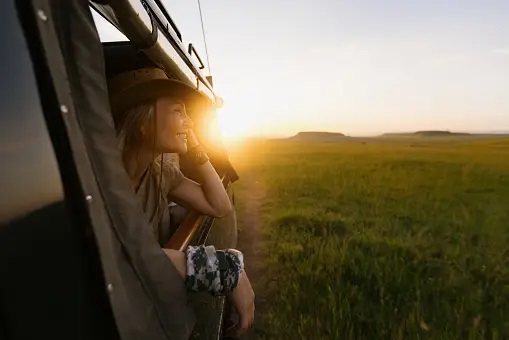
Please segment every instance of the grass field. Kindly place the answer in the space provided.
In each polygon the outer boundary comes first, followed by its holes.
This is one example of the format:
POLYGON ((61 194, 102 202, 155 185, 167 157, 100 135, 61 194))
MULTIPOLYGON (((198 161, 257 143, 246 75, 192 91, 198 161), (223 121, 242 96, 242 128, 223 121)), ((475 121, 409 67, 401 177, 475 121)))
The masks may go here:
MULTIPOLYGON (((263 336, 269 339, 507 339, 509 333, 509 140, 470 140, 452 139, 373 140, 349 140, 345 142, 316 144, 278 141, 261 141, 249 143, 232 151, 232 159, 242 179, 247 174, 254 174, 266 190, 262 216, 265 241, 264 262, 268 272, 270 302, 263 323, 263 336)), ((240 180, 236 188, 237 202, 241 206, 249 200, 249 184, 240 180)))

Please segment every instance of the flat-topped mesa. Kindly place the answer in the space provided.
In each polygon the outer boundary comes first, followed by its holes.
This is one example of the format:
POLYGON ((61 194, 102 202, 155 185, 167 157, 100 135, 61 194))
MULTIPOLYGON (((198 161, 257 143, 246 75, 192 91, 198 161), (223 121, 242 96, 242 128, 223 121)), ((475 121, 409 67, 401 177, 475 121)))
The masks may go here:
POLYGON ((289 139, 293 140, 310 141, 332 141, 345 138, 346 137, 344 134, 337 132, 320 132, 306 131, 304 132, 300 132, 294 136, 290 137, 289 139))

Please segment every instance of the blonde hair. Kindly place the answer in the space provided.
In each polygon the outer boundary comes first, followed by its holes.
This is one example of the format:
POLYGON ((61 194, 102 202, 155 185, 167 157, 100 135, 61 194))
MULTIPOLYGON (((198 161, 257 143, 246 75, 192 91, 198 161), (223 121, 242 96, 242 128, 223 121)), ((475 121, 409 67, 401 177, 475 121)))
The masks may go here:
POLYGON ((114 120, 117 137, 117 144, 123 154, 130 151, 133 151, 135 147, 141 143, 142 136, 141 131, 141 127, 149 122, 154 116, 154 101, 149 101, 134 107, 130 108, 125 111, 113 116, 114 120))
POLYGON ((120 114, 114 115, 114 120, 117 137, 117 145, 121 151, 123 157, 128 153, 133 154, 137 154, 142 141, 141 127, 151 122, 153 127, 152 134, 153 160, 149 166, 148 171, 154 175, 154 178, 158 178, 160 188, 162 188, 164 179, 164 174, 172 167, 179 167, 179 159, 177 154, 163 153, 157 158, 155 152, 156 124, 155 108, 155 101, 152 100, 128 109, 120 114))

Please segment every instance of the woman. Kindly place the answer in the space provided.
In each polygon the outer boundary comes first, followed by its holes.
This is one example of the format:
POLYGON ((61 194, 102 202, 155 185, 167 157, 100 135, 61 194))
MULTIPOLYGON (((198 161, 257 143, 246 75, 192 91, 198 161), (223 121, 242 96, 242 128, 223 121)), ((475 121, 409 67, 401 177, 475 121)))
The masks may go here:
MULTIPOLYGON (((205 214, 217 217, 225 216, 232 209, 229 198, 220 179, 203 149, 198 142, 192 130, 193 124, 186 112, 186 105, 202 104, 205 100, 200 93, 178 81, 170 80, 160 68, 142 68, 116 75, 108 81, 111 108, 113 115, 124 165, 134 191, 141 200, 143 209, 153 230, 155 236, 161 246, 165 244, 171 235, 168 202, 172 201, 205 214), (171 153, 185 154, 195 165, 200 179, 200 184, 187 179, 169 159, 171 153)), ((186 253, 169 249, 163 249, 184 280, 189 290, 206 290, 215 295, 228 295, 240 318, 239 335, 252 325, 254 317, 254 294, 243 267, 242 254, 235 250, 216 251, 213 247, 201 247, 187 247, 186 253)))

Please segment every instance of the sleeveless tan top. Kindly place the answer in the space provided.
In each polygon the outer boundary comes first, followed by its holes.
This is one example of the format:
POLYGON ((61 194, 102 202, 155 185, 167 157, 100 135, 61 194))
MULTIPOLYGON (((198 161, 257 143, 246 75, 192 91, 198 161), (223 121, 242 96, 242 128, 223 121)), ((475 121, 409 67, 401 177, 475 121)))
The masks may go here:
POLYGON ((185 177, 177 166, 173 164, 164 169, 161 186, 159 183, 159 174, 149 171, 147 171, 143 177, 140 185, 136 194, 141 200, 143 210, 149 223, 152 227, 155 236, 161 246, 165 244, 174 232, 171 227, 170 223, 170 219, 168 195, 178 187, 183 181, 185 177))

